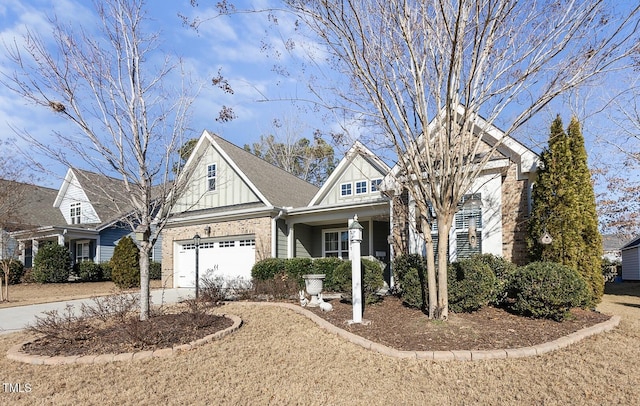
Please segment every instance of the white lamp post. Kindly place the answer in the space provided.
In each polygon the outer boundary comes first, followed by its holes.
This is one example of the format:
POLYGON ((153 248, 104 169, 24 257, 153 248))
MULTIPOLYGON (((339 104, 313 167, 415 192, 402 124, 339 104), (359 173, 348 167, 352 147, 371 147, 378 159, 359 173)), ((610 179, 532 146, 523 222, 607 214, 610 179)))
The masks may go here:
POLYGON ((193 240, 195 247, 195 297, 196 301, 198 300, 199 286, 199 250, 200 238, 199 234, 196 233, 193 238, 193 240))
POLYGON ((362 315, 363 311, 362 304, 362 288, 361 265, 361 250, 362 232, 363 228, 357 220, 357 215, 354 215, 353 221, 349 226, 349 236, 351 252, 352 272, 352 295, 353 319, 348 323, 362 323, 362 315))

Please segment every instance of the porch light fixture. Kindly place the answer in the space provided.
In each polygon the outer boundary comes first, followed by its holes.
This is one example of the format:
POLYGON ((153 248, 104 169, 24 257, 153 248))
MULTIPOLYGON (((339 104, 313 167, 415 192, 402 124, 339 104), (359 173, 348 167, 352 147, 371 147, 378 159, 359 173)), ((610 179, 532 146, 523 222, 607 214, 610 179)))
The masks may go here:
POLYGON ((472 248, 476 248, 478 244, 477 237, 477 229, 476 222, 477 222, 475 210, 482 208, 482 201, 476 194, 472 194, 470 198, 466 199, 463 204, 463 208, 467 210, 471 210, 472 212, 468 219, 469 224, 468 227, 468 239, 469 243, 472 248))
POLYGON ((208 225, 204 227, 204 231, 207 237, 209 237, 211 232, 211 227, 208 225))
POLYGON ((195 248, 195 297, 196 301, 198 300, 199 284, 199 249, 200 241, 201 237, 196 233, 193 238, 193 240, 195 248))

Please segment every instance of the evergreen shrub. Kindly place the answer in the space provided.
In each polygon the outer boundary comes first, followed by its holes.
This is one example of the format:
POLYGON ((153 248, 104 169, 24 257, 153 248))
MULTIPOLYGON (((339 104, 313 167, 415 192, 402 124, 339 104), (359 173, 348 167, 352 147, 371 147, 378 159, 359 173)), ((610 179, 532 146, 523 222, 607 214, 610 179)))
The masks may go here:
POLYGON ((75 264, 73 268, 74 274, 78 277, 80 281, 86 282, 90 282, 99 281, 103 279, 103 271, 101 265, 90 261, 82 261, 82 262, 75 264))
POLYGON ((324 258, 318 258, 313 260, 311 273, 316 274, 325 274, 326 276, 323 282, 323 289, 326 291, 337 291, 337 288, 334 282, 333 278, 334 270, 342 264, 343 260, 336 257, 328 257, 324 258))
POLYGON ((64 246, 58 245, 57 243, 49 242, 40 246, 33 260, 33 267, 32 276, 37 283, 61 283, 68 282, 71 269, 71 255, 68 249, 64 246))
POLYGON ((20 283, 25 272, 24 265, 19 261, 15 259, 5 259, 1 260, 0 269, 0 277, 3 284, 5 281, 4 268, 8 263, 9 269, 9 278, 8 280, 9 284, 18 284, 20 283))
MULTIPOLYGON (((366 304, 376 303, 379 299, 377 293, 384 285, 383 268, 380 261, 362 258, 361 261, 362 283, 362 293, 366 304)), ((352 294, 352 272, 350 260, 345 260, 333 271, 333 282, 337 290, 345 294, 352 294)))
POLYGON ((489 254, 475 254, 471 259, 482 262, 489 266, 489 267, 494 274, 496 278, 495 296, 491 301, 491 303, 498 306, 503 304, 507 296, 507 291, 509 283, 518 266, 500 256, 489 254))
POLYGON ((284 266, 286 274, 293 280, 297 281, 297 282, 301 289, 306 285, 302 276, 303 275, 312 273, 312 259, 308 258, 291 258, 285 260, 284 266))
POLYGON ((162 277, 162 266, 160 262, 154 261, 150 261, 149 268, 149 278, 152 280, 160 280, 162 277))
POLYGON ((586 302, 585 298, 588 294, 587 287, 580 274, 575 270, 567 266, 552 262, 534 262, 516 269, 508 289, 509 298, 513 300, 511 307, 513 311, 519 314, 536 318, 548 318, 560 321, 567 317, 571 308, 577 307, 586 302))
POLYGON ((252 278, 260 280, 266 280, 273 279, 277 274, 285 272, 285 260, 280 258, 266 258, 266 259, 256 262, 252 268, 251 272, 252 278))
POLYGON ((111 278, 117 287, 124 289, 132 288, 140 286, 139 251, 138 247, 131 238, 127 236, 122 238, 115 247, 113 255, 111 259, 111 278))
POLYGON ((485 262, 476 258, 467 258, 450 264, 448 270, 448 290, 449 308, 454 312, 472 312, 486 305, 495 297, 496 283, 496 278, 493 272, 485 262))
POLYGON ((423 293, 422 285, 426 286, 426 262, 424 257, 418 254, 399 255, 394 260, 393 265, 395 281, 397 285, 397 292, 403 303, 409 306, 424 309, 428 300, 426 291, 423 293))

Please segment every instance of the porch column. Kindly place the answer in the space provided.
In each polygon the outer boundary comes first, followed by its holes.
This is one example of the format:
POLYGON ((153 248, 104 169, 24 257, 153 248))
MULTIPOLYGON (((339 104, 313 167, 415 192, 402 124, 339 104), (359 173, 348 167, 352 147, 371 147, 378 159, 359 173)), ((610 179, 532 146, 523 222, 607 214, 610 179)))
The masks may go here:
POLYGON ((57 239, 58 241, 58 245, 63 246, 65 245, 65 238, 63 234, 58 234, 57 239))
POLYGON ((287 243, 287 258, 293 258, 294 254, 294 250, 295 238, 294 234, 295 227, 295 223, 291 223, 288 228, 287 243))
POLYGON ((19 241, 18 244, 18 253, 19 251, 18 258, 19 260, 23 265, 25 262, 26 257, 25 252, 25 244, 23 241, 19 241))
POLYGON ((32 249, 32 258, 36 258, 35 257, 38 251, 39 245, 39 244, 38 240, 32 239, 31 243, 32 249))

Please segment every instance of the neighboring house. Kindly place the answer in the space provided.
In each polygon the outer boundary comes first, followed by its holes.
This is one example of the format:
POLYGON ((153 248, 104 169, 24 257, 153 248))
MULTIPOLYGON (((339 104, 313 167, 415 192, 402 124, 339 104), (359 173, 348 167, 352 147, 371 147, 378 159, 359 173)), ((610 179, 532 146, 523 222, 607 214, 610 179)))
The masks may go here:
MULTIPOLYGON (((68 247, 72 256, 72 262, 92 261, 99 263, 109 261, 117 243, 122 237, 132 234, 130 227, 123 220, 131 209, 123 191, 122 181, 91 172, 77 169, 69 169, 59 190, 45 189, 46 193, 41 191, 37 201, 29 198, 23 208, 22 216, 25 224, 10 235, 20 243, 20 258, 26 267, 30 267, 39 246, 48 242, 54 242, 68 247)), ((152 254, 152 260, 160 261, 160 244, 158 243, 152 254)))
POLYGON ((629 242, 628 238, 624 238, 616 235, 602 235, 603 251, 603 258, 613 263, 620 263, 622 256, 622 248, 629 242))
POLYGON ((640 237, 637 237, 625 245, 621 249, 622 271, 622 280, 632 281, 636 281, 640 280, 640 237))
MULTIPOLYGON (((189 175, 187 192, 181 196, 163 232, 163 281, 175 287, 191 287, 195 285, 196 249, 193 238, 196 234, 201 237, 198 253, 199 275, 250 278, 250 269, 256 261, 269 257, 285 258, 302 257, 308 258, 331 257, 349 258, 348 227, 355 214, 363 228, 362 255, 376 257, 388 264, 395 255, 405 252, 422 252, 420 229, 415 227, 415 208, 411 197, 399 190, 396 196, 392 190, 381 191, 390 181, 384 178, 394 171, 360 142, 354 144, 320 189, 272 165, 237 146, 205 130, 185 166, 185 172, 189 175)), ((450 255, 451 260, 476 252, 493 253, 522 264, 526 256, 525 238, 530 207, 530 194, 538 160, 537 155, 513 139, 507 137, 474 185, 473 193, 482 200, 484 206, 472 213, 461 209, 451 234, 450 255), (476 248, 470 248, 466 236, 469 220, 475 217, 479 242, 476 248)), ((497 129, 478 123, 483 128, 489 128, 484 137, 488 148, 505 135, 497 129)), ((385 279, 392 282, 388 271, 385 279)))

